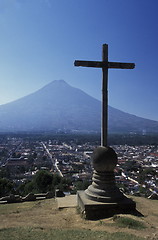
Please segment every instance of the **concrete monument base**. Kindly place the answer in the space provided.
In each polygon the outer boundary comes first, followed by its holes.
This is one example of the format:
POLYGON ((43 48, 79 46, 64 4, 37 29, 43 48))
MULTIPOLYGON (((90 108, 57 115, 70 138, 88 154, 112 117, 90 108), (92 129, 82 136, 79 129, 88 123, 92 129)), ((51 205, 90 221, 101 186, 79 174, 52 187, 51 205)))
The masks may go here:
POLYGON ((97 219, 106 217, 110 217, 116 214, 127 213, 131 213, 136 210, 136 206, 135 202, 125 196, 116 185, 115 177, 114 173, 114 169, 117 163, 117 156, 115 152, 112 148, 101 146, 94 150, 93 155, 93 164, 94 170, 92 180, 92 184, 84 191, 78 191, 78 195, 77 199, 79 208, 84 217, 88 219, 97 219))
POLYGON ((109 217, 111 217, 116 214, 126 214, 135 212, 136 206, 135 202, 128 198, 124 195, 124 198, 119 202, 111 202, 107 203, 94 201, 95 200, 88 199, 86 194, 85 191, 78 191, 77 194, 77 204, 81 213, 86 219, 93 220, 109 217))

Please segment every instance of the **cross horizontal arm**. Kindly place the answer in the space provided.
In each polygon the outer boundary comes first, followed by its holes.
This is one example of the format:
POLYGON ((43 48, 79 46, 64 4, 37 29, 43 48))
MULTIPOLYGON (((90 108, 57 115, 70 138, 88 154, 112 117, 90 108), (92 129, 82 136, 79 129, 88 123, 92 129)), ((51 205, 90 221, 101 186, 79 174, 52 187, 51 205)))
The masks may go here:
POLYGON ((100 61, 83 61, 77 60, 74 62, 74 66, 90 67, 94 67, 99 68, 107 67, 107 64, 104 63, 100 61))
POLYGON ((108 68, 112 68, 123 69, 134 69, 135 68, 135 64, 133 63, 127 63, 113 62, 108 62, 108 68))
POLYGON ((101 61, 86 61, 76 60, 74 63, 75 66, 89 67, 104 68, 110 68, 125 69, 133 69, 135 68, 135 64, 133 63, 128 63, 112 62, 108 62, 108 63, 101 61))

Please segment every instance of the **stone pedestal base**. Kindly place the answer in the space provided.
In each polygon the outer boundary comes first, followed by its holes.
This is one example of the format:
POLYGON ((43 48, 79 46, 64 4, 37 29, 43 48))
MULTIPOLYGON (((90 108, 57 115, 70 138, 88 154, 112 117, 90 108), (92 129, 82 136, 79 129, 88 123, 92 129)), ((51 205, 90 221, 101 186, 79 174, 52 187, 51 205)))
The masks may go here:
POLYGON ((110 202, 112 203, 97 202, 93 200, 87 198, 87 196, 85 193, 85 191, 78 191, 77 194, 77 198, 78 206, 82 215, 87 219, 91 220, 104 218, 109 217, 111 217, 116 214, 126 213, 131 213, 135 211, 136 207, 136 206, 135 202, 125 196, 122 198, 120 202, 110 202))

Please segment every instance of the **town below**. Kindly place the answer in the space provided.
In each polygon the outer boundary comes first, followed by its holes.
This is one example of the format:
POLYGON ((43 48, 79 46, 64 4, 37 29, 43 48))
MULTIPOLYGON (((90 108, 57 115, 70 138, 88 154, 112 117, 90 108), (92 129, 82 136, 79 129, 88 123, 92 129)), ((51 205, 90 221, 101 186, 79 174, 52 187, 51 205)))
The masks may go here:
MULTIPOLYGON (((31 192, 33 193, 46 192, 51 191, 54 195, 57 188, 65 194, 73 194, 80 190, 86 189, 91 182, 93 169, 92 160, 93 150, 100 145, 100 139, 98 135, 73 135, 69 136, 63 135, 8 135, 0 136, 0 198, 10 194, 16 194, 25 195, 31 192)), ((118 187, 125 193, 131 195, 142 196, 150 198, 157 197, 158 191, 158 146, 156 143, 132 144, 126 143, 122 144, 116 143, 110 146, 116 151, 118 159, 118 163, 115 170, 115 176, 118 187)), ((115 142, 113 137, 111 142, 115 142)), ((117 135, 116 140, 119 138, 117 135)))

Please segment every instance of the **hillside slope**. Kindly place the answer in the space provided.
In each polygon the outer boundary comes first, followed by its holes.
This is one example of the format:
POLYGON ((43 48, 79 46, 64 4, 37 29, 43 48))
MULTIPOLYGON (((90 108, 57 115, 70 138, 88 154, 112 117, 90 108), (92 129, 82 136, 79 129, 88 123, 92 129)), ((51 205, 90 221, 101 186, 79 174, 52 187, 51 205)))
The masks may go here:
MULTIPOLYGON (((66 229, 71 231, 72 230, 80 230, 79 232, 85 231, 86 238, 81 238, 90 240, 89 235, 91 238, 91 231, 99 231, 101 235, 99 239, 109 239, 107 237, 111 237, 111 239, 128 239, 134 240, 138 239, 137 236, 142 238, 140 239, 147 239, 156 240, 158 236, 158 200, 149 200, 144 198, 136 197, 132 197, 136 202, 137 206, 137 210, 142 213, 145 217, 136 217, 128 214, 128 218, 134 219, 142 222, 146 225, 146 229, 131 229, 126 227, 120 227, 114 222, 112 218, 104 219, 96 221, 90 221, 82 219, 80 215, 77 213, 76 208, 66 208, 62 210, 57 209, 56 201, 53 199, 44 200, 32 202, 16 203, 12 204, 0 205, 0 215, 1 219, 0 224, 0 235, 7 233, 11 228, 14 233, 11 239, 20 239, 18 235, 20 227, 21 235, 21 240, 23 235, 23 234, 27 232, 27 238, 30 232, 34 233, 34 240, 37 234, 47 234, 54 229, 58 230, 64 234, 66 229), (121 233, 125 233, 124 234, 124 238, 118 235, 117 234, 118 238, 114 237, 114 235, 106 236, 106 233, 111 234, 117 233, 121 233), (132 234, 133 237, 125 234, 132 234)), ((79 236, 75 235, 73 239, 80 239, 79 236)), ((1 239, 6 240, 6 237, 1 239)))
MULTIPOLYGON (((63 80, 54 81, 34 93, 12 102, 0 106, 0 132, 35 131, 56 131, 60 130, 65 131, 96 131, 100 132, 101 124, 101 102, 85 93, 79 89, 72 87, 63 80)), ((147 132, 158 133, 158 122, 138 117, 124 112, 109 106, 109 133, 128 133, 133 132, 140 133, 147 132)))

